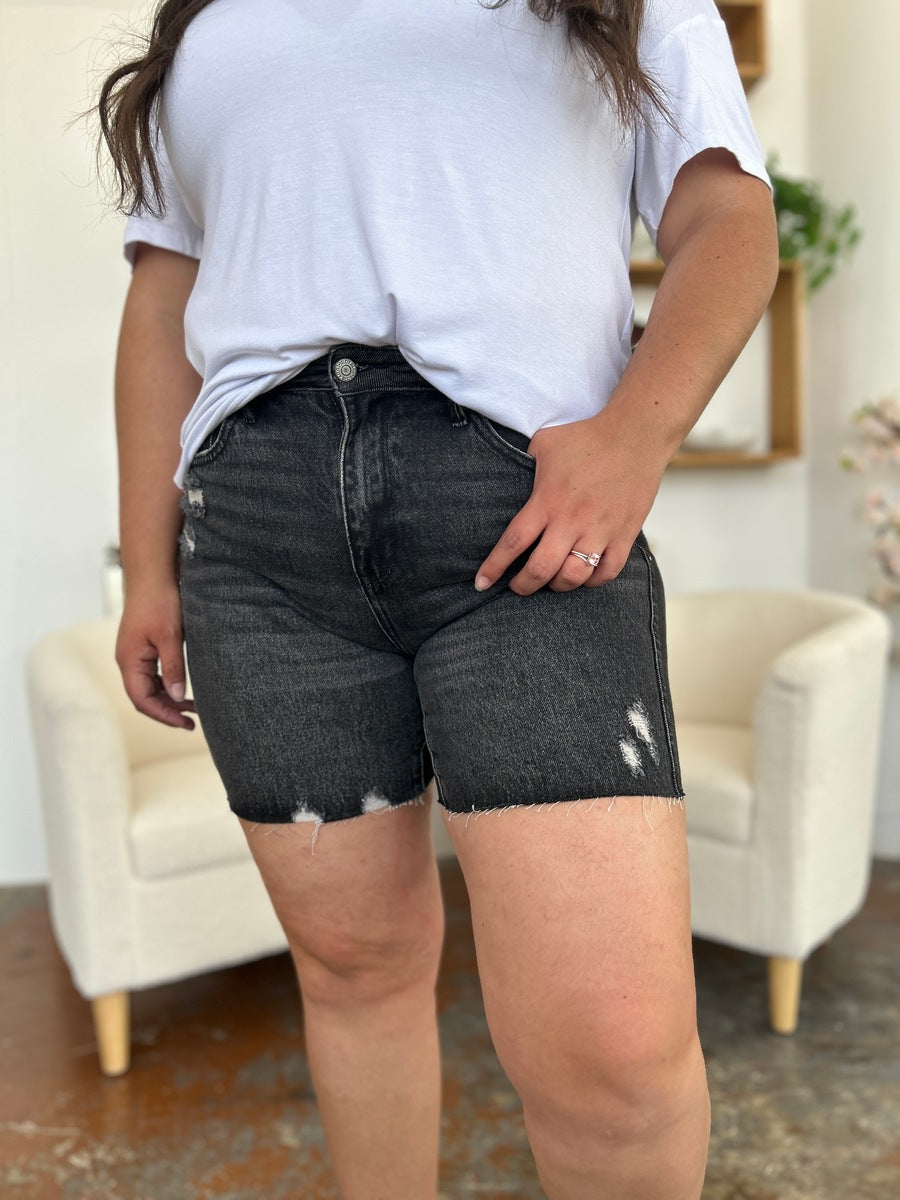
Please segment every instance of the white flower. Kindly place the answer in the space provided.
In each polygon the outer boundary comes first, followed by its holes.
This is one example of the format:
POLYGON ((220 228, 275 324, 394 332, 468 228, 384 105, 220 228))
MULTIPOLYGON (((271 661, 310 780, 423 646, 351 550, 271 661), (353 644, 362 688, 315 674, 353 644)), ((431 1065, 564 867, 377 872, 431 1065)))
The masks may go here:
POLYGON ((881 397, 876 403, 875 407, 878 413, 888 422, 900 430, 900 396, 896 395, 889 395, 881 397))
POLYGON ((889 424, 876 413, 867 413, 859 419, 859 423, 862 433, 879 443, 893 441, 893 432, 889 424))
POLYGON ((875 488, 869 488, 864 494, 863 500, 867 509, 874 508, 884 508, 886 501, 885 494, 881 489, 875 488))
POLYGON ((894 590, 888 582, 879 582, 871 587, 869 594, 869 598, 878 605, 885 606, 891 603, 894 597, 894 590))

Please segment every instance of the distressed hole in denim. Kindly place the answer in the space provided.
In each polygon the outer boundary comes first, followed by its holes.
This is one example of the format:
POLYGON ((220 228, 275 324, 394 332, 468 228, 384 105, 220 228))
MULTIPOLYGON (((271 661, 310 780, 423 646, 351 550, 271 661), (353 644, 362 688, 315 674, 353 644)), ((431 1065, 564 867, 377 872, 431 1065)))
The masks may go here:
MULTIPOLYGON (((598 803, 607 803, 606 811, 611 812, 618 799, 631 800, 635 797, 600 797, 568 801, 531 804, 516 804, 478 810, 473 807, 471 811, 452 811, 440 805, 449 820, 466 817, 466 829, 470 819, 494 813, 499 816, 508 811, 518 809, 540 810, 567 806, 567 816, 571 814, 576 805, 590 804, 585 811, 590 814, 598 803)), ((655 827, 650 819, 653 811, 663 804, 669 814, 676 807, 685 810, 685 797, 653 796, 641 796, 643 817, 652 831, 655 827)))
POLYGON ((387 812, 411 805, 423 806, 427 801, 427 797, 424 792, 407 800, 392 804, 380 790, 374 788, 363 797, 361 816, 375 812, 387 812))
POLYGON ((648 750, 655 764, 659 764, 659 750, 651 730, 649 714, 642 700, 638 699, 629 706, 626 714, 629 724, 636 735, 648 750))
POLYGON ((203 490, 199 487, 188 487, 186 491, 187 502, 192 515, 200 517, 205 516, 205 507, 203 490))
POLYGON ((180 539, 183 548, 188 557, 193 556, 196 546, 196 542, 191 525, 186 520, 182 527, 180 539))
POLYGON ((636 777, 644 774, 643 767, 640 751, 634 741, 629 738, 624 738, 619 740, 619 747, 622 758, 634 777, 636 777))
POLYGON ((390 803, 387 797, 380 791, 376 788, 371 790, 363 797, 362 804, 362 813, 376 812, 390 807, 390 803))
MULTIPOLYGON (((392 811, 410 805, 422 806, 428 801, 425 792, 408 800, 393 804, 377 789, 373 789, 364 796, 361 804, 362 812, 331 823, 334 824, 343 824, 347 821, 357 820, 368 813, 392 811)), ((301 804, 292 812, 291 821, 297 823, 314 822, 314 828, 311 843, 311 853, 315 854, 315 845, 322 825, 326 823, 320 814, 311 809, 305 804, 301 804)), ((274 824, 269 832, 275 832, 278 826, 274 824)))

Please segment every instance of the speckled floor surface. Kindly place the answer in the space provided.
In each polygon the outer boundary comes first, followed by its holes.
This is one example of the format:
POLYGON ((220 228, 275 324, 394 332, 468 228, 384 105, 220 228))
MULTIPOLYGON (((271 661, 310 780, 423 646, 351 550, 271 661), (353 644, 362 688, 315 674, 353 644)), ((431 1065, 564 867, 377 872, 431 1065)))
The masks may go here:
MULTIPOLYGON (((89 1008, 76 994, 51 936, 44 888, 0 889, 0 1198, 6 1200, 336 1200, 303 1049, 301 1014, 293 969, 285 954, 133 996, 133 1067, 125 1077, 104 1080, 97 1068, 89 1008)), ((867 903, 859 915, 812 955, 805 968, 799 1031, 790 1039, 769 1033, 766 1017, 764 960, 695 938, 699 1022, 712 1096, 712 1135, 704 1200, 900 1200, 900 863, 875 861, 867 903)), ((444 1072, 441 1181, 443 1200, 542 1200, 516 1097, 496 1059, 484 1021, 465 888, 456 862, 441 866, 447 913, 447 936, 438 993, 444 1072)))

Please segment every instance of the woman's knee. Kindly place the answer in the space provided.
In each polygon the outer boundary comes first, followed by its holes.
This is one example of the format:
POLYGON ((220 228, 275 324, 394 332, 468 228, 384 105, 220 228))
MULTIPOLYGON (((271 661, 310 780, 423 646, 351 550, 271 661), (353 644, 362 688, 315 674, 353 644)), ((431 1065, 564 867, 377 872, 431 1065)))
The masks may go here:
POLYGON ((656 1102, 664 1103, 668 1094, 676 1091, 700 1049, 696 1018, 696 993, 692 975, 670 980, 671 990, 667 992, 650 985, 654 977, 622 981, 619 987, 598 984, 596 970, 580 975, 547 974, 540 989, 501 999, 492 991, 486 999, 491 1031, 499 1060, 523 1100, 565 1106, 571 1098, 578 1105, 593 1097, 625 1112, 656 1102))
POLYGON ((600 1127, 617 1140, 638 1140, 682 1119, 687 1110, 695 1107, 706 1088, 706 1068, 696 1027, 691 1034, 673 1030, 648 1033, 636 1020, 632 1029, 622 1031, 620 1043, 612 1046, 607 1038, 592 1044, 588 1036, 579 1046, 570 1044, 556 1066, 547 1061, 541 1073, 522 1064, 513 1067, 511 1078, 531 1122, 538 1122, 559 1128, 600 1127))
POLYGON ((429 913, 419 913, 413 921, 398 915, 397 923, 389 928, 364 925, 355 930, 320 932, 317 937, 304 936, 302 930, 287 935, 304 1000, 330 1004, 375 1002, 411 989, 436 986, 443 944, 444 930, 443 909, 429 913))

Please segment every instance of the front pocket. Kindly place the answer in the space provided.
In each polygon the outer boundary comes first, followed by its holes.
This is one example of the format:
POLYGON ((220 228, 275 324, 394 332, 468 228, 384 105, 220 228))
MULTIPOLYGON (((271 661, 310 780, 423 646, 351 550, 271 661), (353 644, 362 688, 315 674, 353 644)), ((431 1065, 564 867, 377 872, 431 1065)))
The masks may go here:
POLYGON ((468 415, 473 428, 485 443, 507 460, 511 460, 533 471, 536 465, 536 459, 526 449, 531 437, 511 427, 502 424, 474 410, 468 409, 468 415))
POLYGON ((234 427, 241 416, 243 409, 239 408, 228 415, 207 434, 191 458, 191 464, 208 461, 217 456, 224 448, 234 427))

